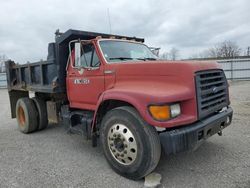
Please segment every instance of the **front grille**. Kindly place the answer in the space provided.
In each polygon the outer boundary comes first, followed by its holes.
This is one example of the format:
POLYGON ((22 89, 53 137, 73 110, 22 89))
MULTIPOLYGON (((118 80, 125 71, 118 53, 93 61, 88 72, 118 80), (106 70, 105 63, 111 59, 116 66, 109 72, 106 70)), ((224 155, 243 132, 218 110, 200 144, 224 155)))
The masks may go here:
POLYGON ((226 78, 224 73, 223 70, 208 70, 206 71, 201 71, 196 73, 196 84, 197 90, 196 88, 197 95, 198 113, 199 119, 201 119, 221 110, 225 106, 229 105, 228 86, 226 78))

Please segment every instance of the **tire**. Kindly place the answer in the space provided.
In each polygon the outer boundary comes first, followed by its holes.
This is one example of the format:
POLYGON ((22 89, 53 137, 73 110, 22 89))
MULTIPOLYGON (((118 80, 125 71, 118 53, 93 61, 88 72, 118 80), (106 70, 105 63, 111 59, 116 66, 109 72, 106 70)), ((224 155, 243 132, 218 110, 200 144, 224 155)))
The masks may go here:
POLYGON ((47 110, 45 101, 36 97, 32 98, 32 100, 33 100, 38 113, 38 125, 37 130, 42 130, 46 128, 47 128, 48 124, 48 121, 47 110))
POLYGON ((16 116, 19 129, 21 132, 26 134, 29 133, 36 131, 38 126, 38 120, 37 122, 38 113, 36 109, 35 105, 31 99, 27 98, 21 98, 17 101, 16 108, 16 116))
POLYGON ((161 153, 161 147, 159 137, 155 128, 151 126, 144 122, 138 113, 134 108, 128 106, 124 106, 113 109, 107 113, 104 117, 102 121, 100 133, 100 139, 102 146, 103 151, 106 158, 110 166, 119 174, 127 178, 135 180, 141 179, 153 171, 156 167, 160 159, 161 153))

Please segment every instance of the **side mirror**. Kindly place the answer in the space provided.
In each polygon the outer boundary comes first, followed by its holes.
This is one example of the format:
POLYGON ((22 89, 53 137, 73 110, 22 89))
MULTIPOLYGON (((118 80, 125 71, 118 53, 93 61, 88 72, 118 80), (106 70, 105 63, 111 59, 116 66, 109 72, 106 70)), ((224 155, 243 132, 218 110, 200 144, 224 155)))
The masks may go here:
POLYGON ((82 66, 81 65, 81 43, 77 42, 79 43, 75 43, 74 45, 75 55, 75 65, 73 66, 78 67, 82 66))

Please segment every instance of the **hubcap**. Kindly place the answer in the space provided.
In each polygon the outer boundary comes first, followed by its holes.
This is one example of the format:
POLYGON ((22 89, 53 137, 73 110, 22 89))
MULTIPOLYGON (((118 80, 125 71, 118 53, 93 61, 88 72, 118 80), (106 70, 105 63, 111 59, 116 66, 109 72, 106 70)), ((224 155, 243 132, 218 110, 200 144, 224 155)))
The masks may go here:
POLYGON ((124 165, 128 165, 134 162, 136 158, 137 154, 137 144, 133 134, 132 133, 125 125, 120 124, 116 124, 110 127, 108 134, 108 138, 107 136, 108 141, 109 149, 111 153, 115 160, 124 165))

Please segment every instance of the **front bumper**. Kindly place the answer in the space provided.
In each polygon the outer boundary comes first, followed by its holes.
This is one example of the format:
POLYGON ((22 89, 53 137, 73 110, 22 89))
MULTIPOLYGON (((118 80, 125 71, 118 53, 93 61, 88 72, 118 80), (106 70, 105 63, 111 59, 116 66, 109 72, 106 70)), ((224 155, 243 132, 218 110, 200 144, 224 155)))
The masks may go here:
POLYGON ((159 134, 161 142, 163 149, 166 154, 174 154, 185 151, 197 149, 207 138, 219 132, 226 127, 231 124, 233 113, 231 106, 224 111, 203 120, 201 120, 193 124, 183 127, 161 133, 159 134))

